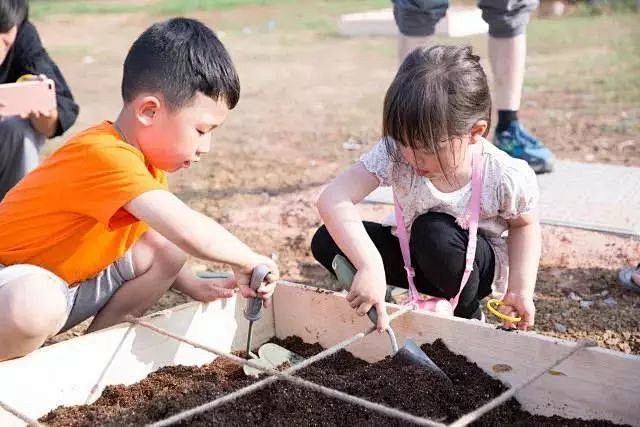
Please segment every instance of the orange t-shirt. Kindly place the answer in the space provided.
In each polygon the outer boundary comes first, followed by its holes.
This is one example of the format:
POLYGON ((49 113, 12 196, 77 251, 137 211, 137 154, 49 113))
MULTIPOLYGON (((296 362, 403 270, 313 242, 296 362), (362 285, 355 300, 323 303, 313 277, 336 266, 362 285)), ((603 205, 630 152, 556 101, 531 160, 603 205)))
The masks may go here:
POLYGON ((76 135, 47 158, 41 165, 26 176, 7 194, 0 204, 0 264, 33 264, 44 268, 58 275, 71 285, 94 276, 123 255, 149 227, 124 210, 123 206, 136 197, 148 191, 157 189, 168 190, 165 173, 148 164, 139 150, 123 141, 111 123, 103 122, 76 135))

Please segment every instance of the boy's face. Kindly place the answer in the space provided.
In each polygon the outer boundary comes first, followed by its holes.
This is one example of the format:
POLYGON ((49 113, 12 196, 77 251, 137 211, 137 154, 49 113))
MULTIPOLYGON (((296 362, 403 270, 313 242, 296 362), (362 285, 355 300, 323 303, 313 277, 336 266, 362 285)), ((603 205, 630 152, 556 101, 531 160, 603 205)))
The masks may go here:
POLYGON ((0 64, 3 63, 9 50, 15 41, 17 34, 17 26, 14 25, 10 30, 4 33, 0 32, 0 64))
POLYGON ((202 154, 210 152, 212 131, 223 123, 229 111, 227 104, 223 99, 215 100, 197 91, 191 103, 184 107, 171 111, 167 107, 161 98, 153 97, 145 97, 136 109, 137 119, 142 124, 137 135, 137 143, 147 159, 152 165, 164 171, 171 172, 190 167, 194 162, 198 162, 202 154), (149 98, 155 98, 156 102, 149 98))

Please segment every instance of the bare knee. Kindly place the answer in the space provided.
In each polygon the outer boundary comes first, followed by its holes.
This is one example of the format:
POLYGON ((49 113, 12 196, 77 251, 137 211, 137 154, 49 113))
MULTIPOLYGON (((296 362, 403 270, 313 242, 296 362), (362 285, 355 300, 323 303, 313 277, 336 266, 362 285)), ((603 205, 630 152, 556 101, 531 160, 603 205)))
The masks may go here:
POLYGON ((148 230, 136 243, 133 248, 133 258, 135 271, 139 275, 153 268, 160 270, 164 275, 171 276, 177 275, 186 262, 186 254, 174 244, 154 230, 148 230))
POLYGON ((60 284, 47 274, 37 273, 30 273, 9 282, 0 289, 0 334, 17 340, 21 337, 25 339, 42 337, 44 339, 57 333, 63 325, 66 318, 67 301, 66 296, 60 288, 60 284))

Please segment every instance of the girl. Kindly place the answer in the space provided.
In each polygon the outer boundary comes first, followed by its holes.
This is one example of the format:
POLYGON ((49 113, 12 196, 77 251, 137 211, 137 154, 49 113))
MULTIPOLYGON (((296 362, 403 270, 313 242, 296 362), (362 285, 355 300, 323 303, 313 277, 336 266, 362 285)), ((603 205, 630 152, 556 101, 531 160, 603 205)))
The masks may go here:
POLYGON ((404 266, 415 268, 414 286, 422 293, 451 300, 456 317, 483 319, 479 301, 493 291, 504 296, 501 312, 511 317, 520 316, 520 321, 506 321, 505 326, 526 329, 534 324, 533 294, 541 248, 540 226, 535 211, 538 200, 536 177, 526 162, 512 158, 485 140, 490 124, 491 102, 486 76, 477 57, 469 47, 435 46, 418 48, 405 59, 386 94, 383 112, 383 138, 355 164, 332 181, 319 197, 318 208, 325 225, 316 232, 311 245, 314 257, 330 271, 333 258, 338 254, 346 256, 357 270, 347 301, 362 316, 375 306, 379 314, 378 329, 384 331, 388 323, 384 302, 387 283, 406 288, 409 284, 404 266), (362 221, 354 205, 380 185, 391 185, 395 196, 398 234, 393 226, 362 221), (403 224, 407 243, 403 250, 403 224))

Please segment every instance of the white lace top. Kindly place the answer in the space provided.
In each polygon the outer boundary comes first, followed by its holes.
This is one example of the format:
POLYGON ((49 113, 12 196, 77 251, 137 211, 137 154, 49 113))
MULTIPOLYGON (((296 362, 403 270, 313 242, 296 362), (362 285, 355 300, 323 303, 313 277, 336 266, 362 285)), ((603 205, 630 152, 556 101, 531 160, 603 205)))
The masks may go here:
MULTIPOLYGON (((483 181, 480 220, 478 233, 488 238, 496 256, 494 280, 493 285, 494 294, 499 295, 505 292, 508 281, 508 255, 506 242, 507 220, 515 218, 522 214, 532 211, 537 205, 539 197, 537 181, 534 173, 525 161, 513 158, 497 148, 487 140, 483 139, 483 181)), ((445 213, 457 218, 465 215, 471 195, 471 186, 470 182, 458 190, 448 193, 440 192, 427 177, 418 176, 400 154, 391 157, 383 139, 369 151, 361 156, 360 160, 368 171, 374 174, 379 178, 381 185, 391 186, 402 208, 409 234, 413 221, 420 215, 430 211, 445 213)))

